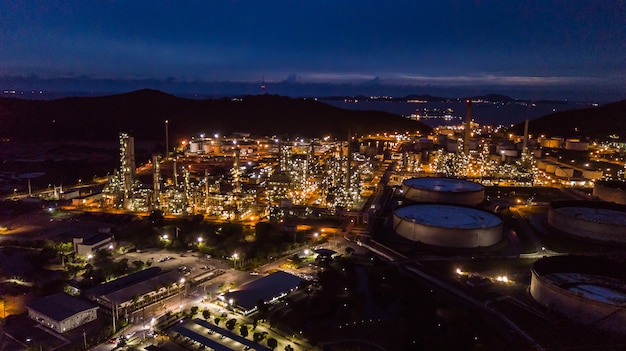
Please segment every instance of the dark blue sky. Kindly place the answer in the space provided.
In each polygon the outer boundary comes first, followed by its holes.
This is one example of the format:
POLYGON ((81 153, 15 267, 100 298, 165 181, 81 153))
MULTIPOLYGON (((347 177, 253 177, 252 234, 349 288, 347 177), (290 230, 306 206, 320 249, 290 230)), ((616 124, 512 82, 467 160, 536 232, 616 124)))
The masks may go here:
POLYGON ((415 87, 417 93, 427 92, 428 88, 485 87, 489 89, 557 91, 626 97, 626 2, 617 0, 567 1, 416 1, 267 0, 263 1, 17 1, 0 0, 0 78, 0 85, 16 82, 16 77, 32 81, 66 78, 65 83, 76 80, 87 81, 160 81, 177 86, 219 81, 257 82, 264 76, 269 85, 284 81, 322 88, 328 84, 376 86, 382 88, 415 87))

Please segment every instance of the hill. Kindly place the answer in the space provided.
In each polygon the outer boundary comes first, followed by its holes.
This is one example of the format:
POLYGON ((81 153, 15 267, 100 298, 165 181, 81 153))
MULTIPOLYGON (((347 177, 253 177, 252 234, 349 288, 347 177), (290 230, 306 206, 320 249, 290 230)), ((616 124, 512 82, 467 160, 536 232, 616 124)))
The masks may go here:
MULTIPOLYGON (((626 100, 597 107, 564 111, 551 114, 529 121, 529 133, 536 135, 543 134, 550 136, 575 137, 585 137, 605 139, 608 135, 618 135, 621 140, 626 140, 626 100)), ((512 129, 515 133, 519 134, 523 133, 524 122, 514 126, 512 129)))
POLYGON ((254 135, 282 135, 319 137, 327 135, 345 137, 350 129, 354 133, 409 131, 429 132, 431 128, 421 123, 403 118, 397 115, 378 111, 353 111, 337 108, 312 99, 296 99, 273 95, 246 96, 235 99, 218 99, 200 100, 181 98, 158 91, 145 89, 124 94, 96 97, 76 97, 47 101, 0 98, 0 137, 28 140, 105 140, 113 138, 121 131, 131 131, 134 137, 149 140, 161 140, 164 135, 164 121, 168 119, 172 138, 191 136, 202 132, 213 133, 248 132, 254 135))

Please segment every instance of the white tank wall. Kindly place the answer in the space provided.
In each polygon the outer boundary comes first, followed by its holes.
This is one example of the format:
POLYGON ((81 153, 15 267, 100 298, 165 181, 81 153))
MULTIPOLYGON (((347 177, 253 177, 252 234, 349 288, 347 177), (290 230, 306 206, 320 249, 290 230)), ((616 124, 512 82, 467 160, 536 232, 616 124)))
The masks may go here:
POLYGON ((476 191, 452 192, 438 191, 414 188, 408 186, 402 183, 402 188, 404 195, 404 197, 412 201, 421 202, 432 202, 454 204, 473 206, 480 204, 484 201, 484 188, 480 190, 476 191))
POLYGON ((410 221, 393 214, 393 225, 397 234, 412 241, 419 242, 430 245, 457 248, 474 248, 491 246, 501 241, 502 237, 502 224, 493 227, 481 228, 445 228, 430 226, 410 221))
POLYGON ((601 329, 622 334, 626 333, 626 312, 624 308, 594 300, 588 299, 582 296, 552 284, 532 270, 530 293, 534 300, 548 309, 556 311, 579 323, 601 329))
POLYGON ((557 167, 555 170, 555 176, 565 178, 569 178, 573 177, 574 171, 575 170, 571 168, 561 167, 557 167))
POLYGON ((587 142, 582 142, 578 140, 567 140, 566 143, 566 147, 565 145, 566 150, 568 150, 585 151, 589 149, 589 143, 587 142))
POLYGON ((583 178, 590 180, 595 180, 600 178, 603 176, 603 172, 602 171, 588 170, 583 170, 582 173, 583 178))
POLYGON ((556 139, 545 139, 540 141, 542 142, 540 143, 541 147, 554 148, 559 148, 560 144, 560 140, 556 139))
POLYGON ((201 144, 197 142, 193 141, 191 141, 190 143, 189 141, 190 152, 195 153, 197 153, 200 149, 201 144))
POLYGON ((602 183, 603 182, 599 182, 595 184, 594 183, 593 196, 607 202, 612 202, 620 204, 626 204, 626 190, 618 188, 607 186, 602 183))
POLYGON ((548 218, 548 223, 552 226, 564 232, 577 236, 594 240, 619 242, 622 243, 626 243, 626 226, 621 226, 614 223, 605 223, 594 221, 586 220, 568 215, 559 211, 560 210, 549 207, 548 218))

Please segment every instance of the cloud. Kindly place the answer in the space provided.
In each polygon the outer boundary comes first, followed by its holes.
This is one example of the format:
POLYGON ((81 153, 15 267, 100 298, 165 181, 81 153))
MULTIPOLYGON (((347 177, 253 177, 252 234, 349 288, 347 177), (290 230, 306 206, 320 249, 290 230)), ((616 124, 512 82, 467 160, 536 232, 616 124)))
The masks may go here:
POLYGON ((370 81, 379 78, 375 75, 366 74, 358 73, 344 73, 322 72, 318 72, 316 73, 306 73, 299 75, 299 76, 303 82, 320 83, 357 83, 361 82, 370 81))
POLYGON ((422 85, 462 86, 473 85, 508 86, 540 86, 563 85, 575 85, 583 83, 600 83, 604 81, 596 77, 570 76, 523 76, 491 75, 482 75, 468 76, 464 75, 456 76, 429 76, 406 74, 399 74, 386 80, 386 83, 391 84, 422 85))

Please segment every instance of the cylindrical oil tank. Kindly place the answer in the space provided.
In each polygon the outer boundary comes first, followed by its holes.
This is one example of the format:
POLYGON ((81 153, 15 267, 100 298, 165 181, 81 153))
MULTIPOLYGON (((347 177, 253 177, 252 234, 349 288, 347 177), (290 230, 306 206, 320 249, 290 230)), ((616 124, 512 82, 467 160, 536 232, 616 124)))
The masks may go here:
POLYGON ((595 201, 558 201, 550 204, 548 212, 548 224, 557 229, 571 235, 586 239, 609 242, 626 243, 626 206, 614 203, 595 201))
POLYGON ((584 151, 588 150, 589 146, 589 144, 590 143, 581 141, 578 139, 568 139, 567 138, 565 147, 567 151, 568 150, 584 151))
POLYGON ((396 233, 401 236, 410 240, 430 245, 457 248, 472 248, 492 246, 502 240, 502 222, 500 218, 491 213, 468 207, 440 204, 419 204, 399 208, 394 211, 393 218, 393 226, 396 233))
POLYGON ((618 180, 600 180, 595 182, 593 192, 593 196, 599 199, 607 202, 611 202, 619 204, 626 205, 626 182, 618 180))
POLYGON ((614 333, 626 334, 626 292, 624 288, 626 284, 626 267, 624 263, 597 256, 553 256, 540 259, 534 263, 531 272, 530 296, 549 311, 554 311, 569 318, 574 322, 614 333))
POLYGON ((404 180, 402 184, 402 191, 406 199, 418 202, 431 202, 455 204, 472 206, 484 202, 484 187, 477 183, 464 180, 438 177, 435 178, 427 177, 425 178, 412 178, 404 180))
POLYGON ((555 176, 563 178, 572 178, 574 173, 574 169, 565 167, 557 167, 555 170, 555 176))

